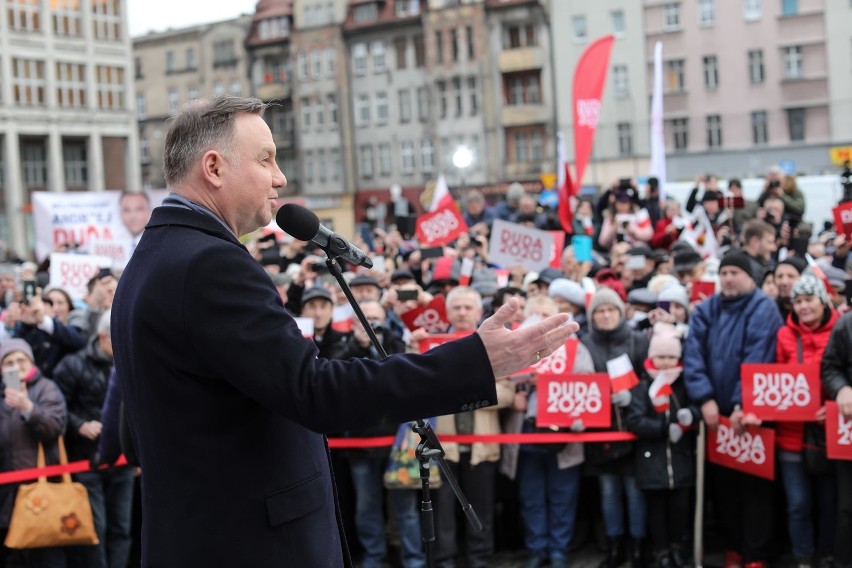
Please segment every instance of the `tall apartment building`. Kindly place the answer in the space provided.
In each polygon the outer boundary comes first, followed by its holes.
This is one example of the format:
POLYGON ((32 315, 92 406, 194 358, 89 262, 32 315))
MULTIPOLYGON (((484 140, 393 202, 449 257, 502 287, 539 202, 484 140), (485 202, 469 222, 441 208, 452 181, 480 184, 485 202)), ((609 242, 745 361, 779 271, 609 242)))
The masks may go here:
POLYGON ((582 182, 586 185, 606 186, 619 177, 646 176, 649 165, 649 115, 650 105, 648 95, 652 77, 648 73, 642 5, 632 0, 610 0, 606 2, 586 2, 579 0, 555 0, 550 3, 550 16, 548 24, 553 31, 553 49, 551 54, 556 82, 554 101, 558 118, 558 130, 563 133, 567 155, 572 163, 574 156, 573 133, 573 84, 575 68, 584 50, 595 40, 611 34, 615 36, 592 154, 582 182))
POLYGON ((644 0, 649 78, 652 72, 653 45, 658 41, 663 41, 665 126, 669 179, 690 179, 700 173, 711 172, 724 176, 761 175, 771 166, 788 160, 796 171, 815 173, 830 169, 829 148, 832 141, 852 139, 850 127, 849 31, 842 29, 852 14, 849 3, 820 0, 737 1, 705 0, 690 1, 644 0), (829 36, 829 29, 847 39, 845 43, 829 36), (829 45, 838 51, 829 55, 829 45), (836 81, 841 88, 830 87, 836 81))
POLYGON ((143 186, 147 188, 165 188, 165 182, 162 167, 167 119, 176 113, 181 105, 201 97, 223 94, 246 96, 250 94, 246 53, 243 46, 252 17, 246 15, 239 18, 164 32, 153 32, 133 39, 136 117, 138 121, 141 170, 143 186))
POLYGON ((25 0, 0 0, 0 208, 0 239, 6 240, 17 254, 28 255, 32 248, 32 220, 29 207, 32 191, 102 191, 106 189, 138 189, 139 180, 137 135, 131 104, 133 88, 131 46, 127 31, 126 3, 121 0, 81 0, 69 1, 25 0))

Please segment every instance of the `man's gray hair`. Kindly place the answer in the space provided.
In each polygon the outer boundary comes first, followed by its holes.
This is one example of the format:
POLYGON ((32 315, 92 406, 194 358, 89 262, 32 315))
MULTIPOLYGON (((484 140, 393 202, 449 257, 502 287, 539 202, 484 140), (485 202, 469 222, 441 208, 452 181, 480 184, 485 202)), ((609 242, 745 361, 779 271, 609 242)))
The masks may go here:
POLYGON ((97 330, 97 335, 103 334, 107 336, 111 336, 111 309, 107 309, 100 317, 98 321, 97 330))
POLYGON ((229 96, 218 96, 191 102, 184 106, 178 114, 172 119, 166 136, 163 167, 167 185, 172 186, 185 180, 196 161, 208 150, 216 150, 232 160, 235 156, 233 129, 236 115, 246 113, 262 116, 268 105, 256 98, 248 98, 229 96))
POLYGON ((474 288, 466 286, 456 286, 449 291, 444 302, 448 305, 452 303, 457 297, 464 296, 469 296, 474 297, 481 307, 482 302, 482 298, 479 292, 474 288))

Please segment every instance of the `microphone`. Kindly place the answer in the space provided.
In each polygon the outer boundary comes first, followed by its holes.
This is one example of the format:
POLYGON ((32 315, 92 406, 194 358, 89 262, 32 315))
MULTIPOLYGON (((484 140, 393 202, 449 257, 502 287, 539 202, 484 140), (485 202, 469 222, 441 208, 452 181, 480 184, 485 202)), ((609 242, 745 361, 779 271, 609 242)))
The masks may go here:
POLYGON ((344 238, 320 224, 318 218, 315 213, 301 206, 292 203, 283 205, 276 214, 276 223, 285 231, 297 239, 305 241, 312 241, 325 251, 331 258, 340 258, 351 264, 368 268, 372 268, 373 264, 371 260, 362 250, 350 243, 344 238))

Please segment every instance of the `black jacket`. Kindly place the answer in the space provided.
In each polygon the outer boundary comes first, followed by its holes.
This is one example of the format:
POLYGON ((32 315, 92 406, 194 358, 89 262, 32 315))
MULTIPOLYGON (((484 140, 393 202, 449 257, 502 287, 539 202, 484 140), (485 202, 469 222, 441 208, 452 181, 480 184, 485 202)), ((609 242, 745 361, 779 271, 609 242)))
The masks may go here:
POLYGON ((52 377, 54 368, 62 358, 83 348, 87 342, 87 336, 74 326, 62 324, 57 318, 53 318, 54 326, 53 334, 49 334, 35 326, 19 322, 16 326, 14 335, 26 341, 32 347, 35 364, 45 376, 52 377))
POLYGON ((91 459, 96 455, 99 441, 85 438, 79 434, 79 429, 82 424, 89 421, 102 421, 102 409, 106 396, 109 376, 113 361, 97 347, 98 336, 94 335, 85 347, 77 352, 63 358, 55 368, 53 379, 60 388, 66 400, 68 412, 68 424, 66 442, 69 460, 91 459))
POLYGON ((845 386, 852 386, 852 341, 852 312, 846 314, 838 320, 832 331, 822 359, 821 368, 821 374, 823 391, 827 400, 835 400, 839 390, 845 386))
POLYGON ((399 355, 382 362, 354 359, 347 361, 317 359, 315 343, 305 339, 287 312, 269 276, 233 235, 211 216, 174 205, 156 208, 118 285, 112 309, 112 335, 116 370, 134 442, 143 471, 142 535, 143 567, 178 568, 189 566, 233 567, 338 566, 351 565, 343 536, 324 434, 372 424, 380 413, 397 422, 461 411, 496 403, 495 381, 486 352, 477 333, 420 355, 399 355))
POLYGON ((697 407, 687 405, 687 396, 685 387, 681 377, 672 384, 673 393, 669 398, 669 409, 662 413, 658 413, 653 406, 648 391, 651 384, 650 379, 646 377, 632 391, 632 399, 624 414, 627 428, 638 436, 635 447, 635 473, 638 486, 642 489, 670 489, 694 486, 696 459, 695 455, 696 441, 695 428, 685 431, 682 438, 675 444, 671 443, 669 436, 669 425, 677 422, 677 411, 681 408, 688 408, 693 416, 693 424, 698 424, 701 417, 697 407))

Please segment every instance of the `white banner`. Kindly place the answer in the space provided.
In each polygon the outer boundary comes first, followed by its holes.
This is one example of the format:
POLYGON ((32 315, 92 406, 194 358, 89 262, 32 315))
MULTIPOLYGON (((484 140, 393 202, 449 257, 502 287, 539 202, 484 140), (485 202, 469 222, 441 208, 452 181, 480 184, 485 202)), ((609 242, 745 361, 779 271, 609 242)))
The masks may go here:
POLYGON ((550 233, 501 220, 495 220, 492 229, 489 252, 489 261, 493 263, 507 268, 518 265, 522 265, 529 271, 539 272, 549 265, 553 239, 550 233))
POLYGON ((49 286, 62 288, 75 300, 83 299, 87 292, 87 284, 92 277, 98 274, 100 268, 110 268, 112 264, 112 259, 108 257, 79 254, 57 253, 51 253, 50 258, 49 286))

